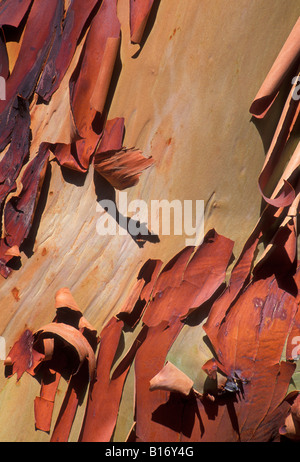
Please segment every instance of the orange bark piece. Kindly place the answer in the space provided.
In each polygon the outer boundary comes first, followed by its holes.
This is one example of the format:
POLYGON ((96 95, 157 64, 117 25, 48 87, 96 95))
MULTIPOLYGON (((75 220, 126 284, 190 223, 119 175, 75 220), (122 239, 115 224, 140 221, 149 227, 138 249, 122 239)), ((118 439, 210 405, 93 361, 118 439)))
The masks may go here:
POLYGON ((150 391, 160 390, 164 390, 172 392, 177 392, 181 393, 186 396, 189 395, 193 387, 193 381, 184 373, 171 363, 172 362, 167 361, 163 368, 150 380, 150 391))
POLYGON ((68 440, 77 409, 80 404, 82 404, 85 393, 87 388, 88 380, 88 372, 83 366, 78 372, 78 373, 72 376, 69 382, 68 388, 63 401, 53 432, 51 438, 51 442, 68 442, 68 440))
POLYGON ((255 230, 252 236, 248 240, 245 245, 240 256, 237 261, 231 273, 229 283, 225 290, 214 303, 211 309, 207 319, 203 327, 216 351, 217 350, 218 344, 217 335, 218 337, 218 331, 227 311, 242 289, 249 281, 251 267, 253 260, 255 251, 259 240, 260 234, 260 230, 255 230))
POLYGON ((232 254, 233 245, 232 241, 219 235, 214 230, 210 230, 206 235, 203 242, 197 249, 192 258, 190 258, 193 250, 188 248, 179 254, 178 259, 175 258, 171 264, 167 264, 166 271, 162 270, 159 277, 153 293, 153 297, 146 310, 143 321, 146 325, 151 326, 156 325, 163 320, 167 320, 176 315, 185 318, 195 309, 211 298, 224 282, 226 269, 232 254))
POLYGON ((282 82, 289 71, 300 56, 300 17, 296 23, 291 32, 270 70, 267 76, 255 98, 250 108, 250 112, 257 118, 263 118, 275 100, 282 82))
POLYGON ((110 385, 110 373, 113 362, 118 346, 124 324, 114 316, 104 328, 100 334, 100 345, 97 358, 96 381, 91 384, 87 406, 79 440, 83 442, 109 442, 115 425, 119 406, 119 402, 116 396, 109 393, 110 385))
POLYGON ((41 397, 36 397, 34 401, 35 424, 36 428, 40 430, 45 432, 49 432, 50 431, 53 409, 54 407, 54 403, 45 399, 41 397))
MULTIPOLYGON (((178 431, 159 422, 153 420, 153 414, 159 407, 167 402, 169 394, 167 391, 158 390, 151 392, 149 386, 151 379, 163 368, 168 351, 178 335, 183 325, 178 317, 173 317, 169 322, 163 321, 153 327, 149 327, 146 338, 137 352, 135 359, 135 381, 136 385, 135 394, 135 406, 136 436, 139 441, 148 442, 166 442, 178 440, 178 431)), ((168 415, 169 421, 177 421, 176 412, 176 404, 171 407, 176 416, 168 415)))
POLYGON ((215 358, 212 358, 206 362, 202 367, 202 368, 207 374, 211 379, 216 380, 217 377, 218 363, 215 358))
POLYGON ((55 297, 55 308, 57 309, 66 307, 77 312, 81 312, 78 306, 71 293, 69 288, 65 287, 63 287, 56 292, 55 297))
POLYGON ((196 248, 192 246, 188 246, 183 249, 177 254, 165 265, 160 273, 153 292, 153 296, 154 296, 169 287, 172 288, 179 287, 182 281, 182 276, 195 249, 196 248))
POLYGON ((131 41, 134 43, 140 43, 142 39, 143 35, 148 19, 154 0, 130 0, 130 21, 131 41))
POLYGON ((55 397, 60 379, 60 374, 50 370, 44 369, 43 373, 41 389, 40 396, 35 398, 34 404, 35 420, 35 424, 36 428, 42 431, 48 432, 50 431, 52 416, 54 405, 55 397))
POLYGON ((110 85, 116 60, 120 45, 120 37, 108 37, 105 46, 102 58, 102 62, 99 71, 93 93, 92 93, 90 101, 91 105, 97 112, 102 113, 104 109, 108 92, 110 85))
POLYGON ((147 334, 147 328, 145 325, 134 341, 128 352, 127 352, 110 377, 113 355, 115 353, 119 343, 123 323, 113 318, 104 329, 102 335, 102 351, 101 348, 101 343, 98 357, 97 370, 98 371, 97 380, 91 387, 89 398, 84 421, 81 432, 80 441, 91 442, 109 442, 112 436, 117 420, 119 406, 125 381, 130 368, 136 354, 147 334))
POLYGON ((105 125, 105 129, 104 129, 102 138, 97 151, 99 153, 103 153, 109 151, 118 151, 122 149, 123 143, 123 139, 125 127, 124 122, 124 118, 113 118, 115 119, 108 120, 105 125))
POLYGON ((229 370, 232 375, 238 370, 244 380, 250 380, 253 372, 253 367, 259 367, 259 361, 255 361, 258 357, 258 353, 264 356, 263 369, 269 364, 279 363, 287 335, 297 310, 297 305, 293 296, 278 287, 274 276, 264 280, 253 281, 232 307, 219 330, 218 336, 219 346, 217 352, 220 361, 229 370), (262 342, 263 351, 256 351, 262 342), (240 328, 241 321, 244 327, 242 331, 240 328), (272 341, 267 341, 272 333, 272 341))

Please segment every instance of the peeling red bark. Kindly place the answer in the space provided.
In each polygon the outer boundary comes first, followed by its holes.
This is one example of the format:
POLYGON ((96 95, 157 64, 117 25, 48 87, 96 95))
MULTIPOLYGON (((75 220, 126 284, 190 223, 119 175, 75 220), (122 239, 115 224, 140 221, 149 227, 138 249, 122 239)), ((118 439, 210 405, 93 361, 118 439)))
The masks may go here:
POLYGON ((96 375, 96 379, 92 384, 89 394, 90 399, 88 401, 86 411, 79 441, 84 442, 101 442, 110 441, 116 421, 117 414, 119 406, 118 396, 110 394, 110 389, 111 385, 110 374, 111 369, 119 343, 120 338, 122 334, 123 322, 113 317, 104 328, 100 334, 100 345, 97 360, 96 375))
POLYGON ((61 376, 60 374, 54 371, 46 369, 43 374, 41 387, 40 396, 36 397, 34 402, 35 418, 35 424, 36 428, 40 430, 45 432, 49 432, 51 428, 52 415, 53 413, 55 397, 61 376))
POLYGON ((162 266, 162 261, 149 259, 143 266, 140 271, 135 285, 134 287, 117 317, 125 322, 129 327, 134 328, 140 320, 149 302, 159 274, 159 272, 162 266))
POLYGON ((32 95, 43 65, 45 61, 53 39, 58 30, 63 12, 63 4, 62 0, 37 0, 33 4, 28 17, 22 42, 17 61, 6 83, 6 101, 0 101, 0 143, 1 151, 7 145, 10 139, 14 125, 14 120, 16 116, 16 100, 18 95, 27 100, 32 95), (39 26, 43 21, 43 27, 39 26), (33 42, 35 46, 32 46, 33 42))
POLYGON ((88 374, 87 370, 83 366, 78 373, 72 376, 69 382, 68 388, 64 398, 51 438, 50 442, 68 442, 69 437, 73 422, 79 405, 82 404, 83 399, 86 392, 88 382, 87 380, 88 374))
POLYGON ((11 142, 9 148, 0 162, 0 203, 3 207, 3 202, 7 195, 16 188, 16 182, 22 167, 26 160, 29 154, 30 140, 29 142, 30 134, 30 117, 28 103, 20 97, 18 101, 19 105, 19 109, 16 118, 14 130, 13 130, 11 142))
POLYGON ((1 26, 5 25, 9 25, 14 27, 18 27, 21 21, 25 15, 33 1, 34 0, 19 0, 17 9, 14 0, 6 0, 0 7, 0 24, 1 26))
POLYGON ((10 271, 5 264, 13 257, 6 252, 15 245, 19 248, 29 233, 44 179, 46 171, 49 154, 49 149, 48 144, 42 144, 38 153, 34 159, 28 164, 22 176, 22 189, 19 195, 11 198, 6 204, 4 211, 4 236, 0 241, 0 272, 6 278, 10 271))
POLYGON ((143 322, 150 327, 159 324, 161 321, 170 319, 171 316, 179 316, 183 319, 187 317, 190 313, 212 297, 225 280, 225 273, 232 254, 233 242, 219 235, 213 229, 207 233, 201 246, 192 254, 193 248, 187 248, 172 260, 161 273, 156 284, 152 299, 143 318, 143 322), (214 268, 213 272, 207 271, 210 266, 214 268))
MULTIPOLYGON (((60 164, 79 171, 86 171, 89 165, 90 159, 94 152, 99 141, 102 130, 102 125, 96 127, 97 123, 96 119, 98 113, 93 104, 92 98, 97 84, 98 74, 105 65, 113 68, 116 56, 114 53, 107 56, 105 53, 106 46, 109 39, 120 40, 120 23, 117 16, 116 0, 104 0, 99 10, 92 20, 86 39, 78 65, 73 74, 70 81, 70 92, 71 108, 77 130, 81 139, 71 145, 59 145, 56 150, 55 154, 60 164)), ((107 98, 106 94, 101 97, 107 98)), ((107 93, 108 88, 104 89, 107 93)))
POLYGON ((125 129, 123 118, 115 118, 115 119, 107 121, 100 144, 95 153, 93 163, 95 170, 109 182, 114 188, 121 190, 134 186, 139 180, 142 171, 150 167, 154 162, 153 157, 145 158, 140 150, 134 149, 128 149, 124 148, 122 143, 125 129))
MULTIPOLYGON (((162 321, 154 326, 149 327, 146 339, 137 352, 135 360, 135 381, 136 379, 135 403, 136 437, 138 441, 150 442, 151 441, 161 442, 178 441, 178 431, 168 427, 162 423, 153 421, 152 416, 156 409, 168 400, 168 392, 158 390, 152 393, 149 389, 150 380, 162 369, 168 352, 170 348, 183 326, 182 322, 177 316, 167 321, 162 321)), ((175 414, 179 411, 175 405, 172 410, 175 414)), ((173 413, 167 417, 173 421, 174 415, 173 413)))
POLYGON ((17 375, 17 380, 20 380, 24 372, 32 366, 33 362, 33 355, 32 351, 33 341, 33 335, 31 330, 26 329, 21 336, 18 341, 16 341, 12 348, 9 352, 5 363, 8 370, 6 375, 10 377, 16 373, 17 375), (13 370, 9 371, 10 367, 13 370))
POLYGON ((63 21, 60 34, 56 36, 55 40, 38 84, 36 91, 45 101, 49 101, 54 92, 58 89, 63 78, 70 64, 80 37, 87 22, 95 7, 100 5, 102 1, 96 0, 86 0, 82 9, 82 0, 73 0, 70 4, 63 21))
MULTIPOLYGON (((134 363, 135 383, 135 421, 127 441, 163 442, 232 441, 277 441, 280 434, 297 440, 300 434, 298 392, 287 395, 300 351, 294 341, 300 331, 299 304, 300 271, 297 250, 300 187, 299 176, 299 145, 289 160, 271 195, 266 193, 299 117, 299 99, 295 98, 296 80, 288 96, 258 179, 259 190, 266 205, 230 275, 229 284, 225 284, 226 271, 233 255, 233 242, 212 229, 206 235, 202 245, 183 249, 163 267, 160 260, 148 260, 140 270, 135 284, 120 312, 109 321, 102 330, 96 364, 95 353, 98 343, 97 331, 88 323, 67 287, 57 291, 55 301, 56 315, 54 320, 34 333, 27 328, 11 349, 5 362, 7 377, 16 374, 18 382, 25 372, 41 380, 40 394, 34 401, 36 429, 50 433, 58 383, 68 375, 68 387, 51 438, 53 442, 68 442, 78 406, 82 404, 90 382, 86 410, 79 441, 112 441, 124 387, 130 369, 134 363), (193 389, 191 379, 176 367, 164 364, 168 353, 192 311, 211 306, 204 328, 213 356, 199 366, 216 385, 211 393, 200 393, 193 389), (121 351, 123 332, 129 328, 133 331, 140 322, 141 327, 127 352, 121 351), (258 261, 254 258, 261 240, 267 244, 258 261), (118 352, 123 354, 116 366, 118 352)), ((86 173, 93 157, 93 168, 115 188, 121 190, 136 185, 142 172, 153 164, 153 157, 145 158, 139 149, 123 147, 125 118, 107 119, 105 106, 120 46, 121 28, 117 13, 117 0, 87 0, 83 9, 80 0, 71 1, 66 12, 63 0, 20 0, 17 10, 11 0, 0 5, 0 26, 18 27, 28 13, 18 57, 10 75, 4 30, 0 35, 1 74, 7 79, 6 101, 0 101, 0 150, 7 148, 0 161, 0 204, 3 211, 3 228, 0 243, 0 274, 8 278, 11 258, 20 257, 20 248, 29 235, 45 176, 51 149, 60 165, 86 173), (71 107, 70 114, 74 122, 74 140, 70 145, 41 143, 38 153, 30 152, 30 105, 34 91, 47 103, 59 87, 69 67, 83 32, 87 32, 79 61, 69 83, 71 107)), ((299 64, 299 19, 249 110, 256 118, 263 118, 275 100, 285 77, 299 64)), ((154 0, 130 0, 130 37, 132 42, 142 44, 146 25, 154 0)), ((16 286, 11 292, 17 303, 20 299, 16 286)))

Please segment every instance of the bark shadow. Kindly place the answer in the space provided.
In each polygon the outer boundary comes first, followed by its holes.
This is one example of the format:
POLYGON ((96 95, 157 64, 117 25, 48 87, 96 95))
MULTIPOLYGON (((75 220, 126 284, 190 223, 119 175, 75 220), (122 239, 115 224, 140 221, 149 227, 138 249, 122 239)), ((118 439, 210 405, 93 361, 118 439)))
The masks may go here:
POLYGON ((150 232, 145 223, 142 223, 139 221, 123 215, 118 209, 116 202, 116 193, 115 189, 111 186, 109 182, 102 177, 98 172, 94 171, 94 180, 95 190, 97 198, 97 202, 105 201, 109 201, 113 204, 113 208, 115 213, 111 213, 111 210, 108 208, 104 208, 116 221, 119 226, 127 231, 127 232, 138 246, 138 247, 143 248, 146 242, 155 243, 153 244, 160 242, 159 236, 155 234, 150 232), (139 229, 139 233, 135 234, 130 232, 129 223, 133 224, 136 229, 139 229))

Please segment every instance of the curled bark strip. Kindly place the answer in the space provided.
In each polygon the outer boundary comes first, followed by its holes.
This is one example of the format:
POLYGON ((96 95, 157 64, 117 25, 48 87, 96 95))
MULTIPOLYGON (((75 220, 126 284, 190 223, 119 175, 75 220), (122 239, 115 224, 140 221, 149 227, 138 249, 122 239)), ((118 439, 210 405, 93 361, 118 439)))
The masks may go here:
POLYGON ((131 41, 134 43, 140 43, 142 39, 143 35, 148 19, 154 0, 130 0, 130 21, 131 41))
POLYGON ((17 245, 20 246, 23 241, 28 235, 30 229, 37 204, 40 194, 44 179, 49 155, 48 145, 41 145, 39 152, 35 158, 30 162, 26 168, 22 177, 22 189, 19 195, 9 200, 6 205, 4 212, 4 223, 5 239, 9 246, 17 245))
POLYGON ((285 77, 294 64, 296 63, 300 56, 300 19, 298 19, 295 25, 285 43, 269 72, 254 100, 250 108, 250 112, 257 118, 263 118, 275 100, 281 85, 285 77))
POLYGON ((65 287, 60 289, 56 292, 55 299, 55 307, 56 309, 65 308, 70 308, 72 311, 81 312, 69 289, 69 288, 65 287))
POLYGON ((56 392, 61 376, 69 380, 68 387, 52 434, 51 441, 68 441, 74 418, 78 407, 83 401, 89 382, 95 380, 95 358, 94 353, 97 345, 95 341, 97 332, 82 315, 68 288, 63 288, 56 292, 55 301, 57 314, 53 322, 37 330, 33 335, 33 346, 34 360, 29 373, 34 376, 38 376, 42 379, 40 394, 34 401, 36 428, 49 433, 51 425, 56 392), (63 310, 67 309, 67 315, 63 310), (78 320, 78 313, 81 318, 78 320))
POLYGON ((300 181, 299 179, 295 192, 297 194, 291 206, 289 207, 285 217, 276 231, 274 235, 266 247, 260 258, 256 263, 253 273, 255 275, 259 274, 260 270, 264 265, 268 266, 270 272, 274 267, 274 271, 277 275, 281 274, 284 278, 284 275, 297 265, 297 243, 298 229, 297 216, 299 212, 300 190, 300 181))
POLYGON ((52 359, 53 354, 54 350, 54 339, 52 338, 45 338, 43 339, 44 353, 44 360, 46 361, 52 359))
POLYGON ((300 439, 300 424, 299 420, 295 418, 293 414, 289 414, 286 418, 284 423, 285 424, 280 427, 279 431, 280 435, 281 435, 291 440, 295 441, 299 441, 300 439))
POLYGON ((297 101, 293 98, 293 94, 295 86, 295 83, 290 92, 280 118, 272 141, 269 149, 267 153, 263 167, 259 177, 258 183, 260 191, 264 199, 267 203, 276 207, 283 207, 291 205, 291 204, 295 198, 295 192, 292 186, 285 180, 283 180, 281 189, 276 197, 268 198, 264 193, 267 184, 272 175, 285 146, 289 138, 299 114, 300 108, 299 100, 297 101))
POLYGON ((177 392, 181 393, 186 396, 189 395, 193 387, 193 382, 186 374, 181 371, 169 361, 167 361, 163 368, 150 381, 150 391, 159 390, 165 390, 171 392, 177 392))
POLYGON ((84 136, 89 133, 90 127, 97 112, 89 105, 97 82, 98 74, 95 70, 99 70, 102 65, 108 38, 119 39, 120 35, 120 24, 117 15, 116 0, 103 0, 100 9, 94 17, 91 24, 81 56, 80 67, 74 73, 70 83, 70 90, 73 115, 76 125, 81 136, 84 136))
POLYGON ((11 246, 13 247, 7 248, 9 249, 5 252, 5 256, 15 257, 19 257, 21 256, 19 247, 16 245, 11 246))
POLYGON ((120 45, 120 37, 108 37, 105 46, 101 66, 98 75, 96 83, 90 101, 91 105, 95 108, 97 112, 101 113, 103 112, 107 96, 116 60, 120 45))
POLYGON ((71 293, 70 289, 66 287, 59 289, 56 293, 55 298, 56 318, 56 322, 61 323, 67 324, 72 326, 79 330, 82 334, 88 341, 94 350, 95 350, 98 342, 97 331, 88 321, 83 315, 79 307, 71 293))
POLYGON ((85 442, 109 442, 112 436, 117 420, 119 406, 125 381, 128 373, 137 351, 145 339, 147 332, 145 325, 134 341, 129 350, 115 369, 111 376, 111 371, 114 357, 118 347, 124 325, 122 321, 118 321, 114 316, 105 327, 100 335, 101 339, 97 362, 97 380, 92 383, 85 415, 80 437, 80 441, 85 442))
POLYGON ((17 94, 26 99, 32 94, 43 65, 45 61, 51 45, 53 38, 58 32, 63 12, 63 4, 62 0, 39 0, 34 1, 26 25, 24 35, 17 60, 11 75, 7 83, 7 100, 9 101, 17 94), (41 20, 43 23, 43 27, 40 27, 41 20), (33 42, 35 46, 32 46, 33 42))
MULTIPOLYGON (((96 90, 99 97, 99 91, 95 89, 97 84, 97 78, 102 66, 104 70, 108 63, 104 61, 105 55, 105 51, 108 39, 120 39, 120 23, 117 16, 117 4, 116 0, 103 0, 100 8, 94 17, 91 23, 77 68, 76 68, 70 81, 70 92, 71 108, 75 124, 78 132, 82 139, 74 143, 70 146, 65 146, 63 151, 59 152, 59 160, 60 164, 65 165, 65 156, 68 167, 81 171, 86 171, 89 165, 90 159, 99 141, 102 128, 95 127, 95 118, 97 118, 97 111, 91 103, 92 97, 96 90), (70 160, 73 155, 74 161, 70 160)), ((106 94, 101 93, 101 100, 106 99, 106 94)))
POLYGON ((213 358, 209 360, 201 367, 207 373, 208 377, 214 380, 218 379, 217 378, 218 363, 215 358, 213 358))
POLYGON ((37 339, 41 339, 54 336, 54 338, 57 337, 67 344, 71 348, 77 352, 78 358, 78 363, 75 367, 75 374, 76 374, 86 359, 88 361, 89 371, 89 376, 90 380, 93 380, 95 372, 95 357, 94 352, 89 343, 83 335, 75 328, 69 325, 61 323, 51 323, 42 327, 34 334, 37 339))

